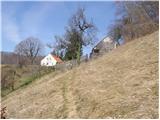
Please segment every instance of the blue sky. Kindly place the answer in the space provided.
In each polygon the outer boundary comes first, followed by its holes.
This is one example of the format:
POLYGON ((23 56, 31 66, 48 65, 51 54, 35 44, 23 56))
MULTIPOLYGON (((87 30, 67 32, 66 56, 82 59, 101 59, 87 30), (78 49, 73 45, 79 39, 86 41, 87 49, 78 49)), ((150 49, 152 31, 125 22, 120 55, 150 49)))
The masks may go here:
MULTIPOLYGON (((107 1, 105 2, 81 2, 32 2, 30 1, 26 2, 22 1, 24 2, 2 2, 1 5, 1 11, 2 17, 1 21, 2 27, 2 46, 1 51, 14 51, 15 45, 17 44, 28 37, 32 36, 40 39, 45 46, 48 43, 53 43, 55 34, 56 35, 63 35, 65 31, 65 26, 67 26, 69 18, 74 14, 78 7, 85 7, 85 12, 88 19, 89 20, 93 19, 93 21, 98 29, 97 36, 98 39, 97 42, 99 41, 106 36, 108 26, 112 24, 114 22, 115 16, 115 5, 114 1, 112 2, 107 1)), ((89 53, 90 53, 92 46, 89 46, 84 48, 84 54, 89 53)), ((49 54, 52 50, 46 47, 45 48, 45 54, 49 54)))

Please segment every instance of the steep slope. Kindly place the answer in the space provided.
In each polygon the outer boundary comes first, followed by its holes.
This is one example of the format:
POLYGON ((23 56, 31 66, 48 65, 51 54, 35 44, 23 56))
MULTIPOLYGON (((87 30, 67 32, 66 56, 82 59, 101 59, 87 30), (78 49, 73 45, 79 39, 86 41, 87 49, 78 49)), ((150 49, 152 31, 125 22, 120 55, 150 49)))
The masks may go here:
POLYGON ((24 88, 18 90, 5 97, 2 101, 2 106, 7 106, 8 114, 8 118, 158 118, 158 74, 158 31, 152 34, 130 42, 95 60, 92 60, 87 63, 82 64, 78 67, 73 69, 70 71, 60 74, 55 77, 51 74, 40 79, 31 84, 24 88))

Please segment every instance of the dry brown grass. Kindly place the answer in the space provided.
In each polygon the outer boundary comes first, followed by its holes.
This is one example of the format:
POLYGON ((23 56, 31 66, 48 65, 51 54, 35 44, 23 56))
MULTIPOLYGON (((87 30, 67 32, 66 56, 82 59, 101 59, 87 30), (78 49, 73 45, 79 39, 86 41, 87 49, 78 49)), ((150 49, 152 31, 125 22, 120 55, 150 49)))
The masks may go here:
POLYGON ((158 31, 152 34, 130 42, 116 49, 102 57, 83 64, 78 67, 71 70, 62 74, 55 75, 49 74, 51 75, 46 76, 22 89, 16 91, 3 98, 2 103, 3 106, 7 106, 8 114, 8 118, 158 118, 158 74, 158 31))

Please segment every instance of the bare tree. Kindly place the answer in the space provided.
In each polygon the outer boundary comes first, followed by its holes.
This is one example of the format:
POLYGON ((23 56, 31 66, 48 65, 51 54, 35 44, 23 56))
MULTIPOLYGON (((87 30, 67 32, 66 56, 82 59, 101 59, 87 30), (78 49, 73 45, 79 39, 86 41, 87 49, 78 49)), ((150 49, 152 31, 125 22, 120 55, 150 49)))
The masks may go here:
POLYGON ((157 30, 158 30, 159 22, 158 24, 159 16, 158 12, 159 10, 158 1, 121 1, 120 2, 116 2, 117 13, 116 15, 118 19, 117 20, 114 25, 114 26, 118 26, 120 28, 120 32, 123 37, 124 37, 126 42, 131 40, 145 35, 153 32, 157 30))
POLYGON ((55 40, 53 44, 47 44, 48 47, 52 49, 51 55, 52 54, 58 56, 62 59, 65 53, 67 47, 69 43, 68 42, 65 35, 63 36, 57 36, 56 34, 55 39, 55 40))
POLYGON ((86 46, 90 44, 94 38, 95 36, 96 30, 97 30, 95 26, 92 21, 88 21, 85 15, 85 9, 83 8, 79 8, 75 14, 71 17, 70 22, 70 26, 73 30, 73 28, 77 30, 80 34, 80 35, 82 38, 80 42, 79 40, 77 55, 78 64, 80 64, 80 58, 82 45, 86 46))
POLYGON ((24 56, 29 59, 30 63, 33 64, 35 59, 36 59, 37 56, 42 54, 43 46, 39 39, 32 37, 30 37, 22 41, 18 44, 17 44, 15 48, 15 52, 21 57, 25 57, 24 56))
POLYGON ((65 60, 77 59, 78 64, 80 64, 80 58, 82 54, 83 46, 91 45, 96 39, 96 33, 97 29, 93 23, 92 21, 88 21, 86 16, 85 14, 85 10, 84 8, 80 8, 74 13, 69 20, 69 23, 67 27, 65 27, 65 34, 62 36, 55 36, 55 41, 54 45, 50 44, 48 46, 49 48, 53 48, 53 52, 54 54, 58 54, 59 56, 64 57, 65 60))

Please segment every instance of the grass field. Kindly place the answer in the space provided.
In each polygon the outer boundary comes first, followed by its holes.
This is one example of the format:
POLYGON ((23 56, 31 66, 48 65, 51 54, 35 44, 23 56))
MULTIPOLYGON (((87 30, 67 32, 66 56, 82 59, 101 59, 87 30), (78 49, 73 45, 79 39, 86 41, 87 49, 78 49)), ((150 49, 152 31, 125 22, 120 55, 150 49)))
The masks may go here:
POLYGON ((107 54, 95 60, 92 60, 87 63, 84 63, 77 67, 69 71, 57 74, 52 73, 43 77, 28 85, 23 89, 21 88, 13 92, 6 96, 2 100, 2 106, 6 106, 8 111, 7 116, 9 118, 118 118, 116 119, 125 118, 131 118, 136 119, 140 118, 147 119, 158 118, 159 115, 158 110, 158 100, 159 96, 158 89, 159 88, 158 83, 159 83, 158 78, 158 35, 158 31, 154 33, 127 43, 125 45, 121 46, 107 54))

